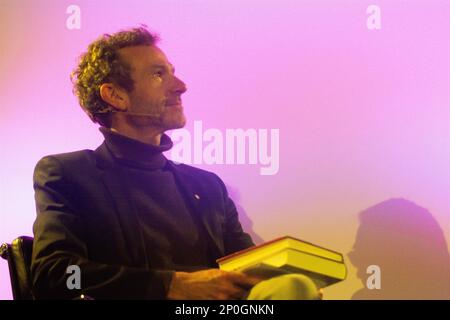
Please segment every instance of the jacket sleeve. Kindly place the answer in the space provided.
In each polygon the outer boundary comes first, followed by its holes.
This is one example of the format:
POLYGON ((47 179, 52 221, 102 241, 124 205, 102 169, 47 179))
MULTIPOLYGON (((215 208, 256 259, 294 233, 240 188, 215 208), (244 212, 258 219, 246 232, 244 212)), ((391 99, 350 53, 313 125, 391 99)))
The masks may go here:
POLYGON ((82 294, 98 299, 165 299, 174 271, 166 270, 154 270, 118 265, 113 265, 95 262, 88 259, 88 249, 84 239, 83 221, 76 205, 76 195, 72 192, 73 187, 64 174, 60 162, 55 157, 43 157, 36 166, 33 177, 37 215, 33 228, 34 238, 31 267, 31 275, 34 294, 36 298, 53 299, 72 299, 78 297, 82 294), (68 278, 73 274, 66 272, 68 265, 77 265, 81 273, 81 289, 69 289, 67 283, 72 280, 68 278))
POLYGON ((235 205, 233 201, 229 195, 226 187, 222 180, 216 175, 217 178, 221 186, 224 202, 225 211, 224 232, 224 243, 225 255, 233 253, 237 251, 242 250, 255 245, 251 237, 248 233, 244 232, 239 219, 237 210, 235 205))

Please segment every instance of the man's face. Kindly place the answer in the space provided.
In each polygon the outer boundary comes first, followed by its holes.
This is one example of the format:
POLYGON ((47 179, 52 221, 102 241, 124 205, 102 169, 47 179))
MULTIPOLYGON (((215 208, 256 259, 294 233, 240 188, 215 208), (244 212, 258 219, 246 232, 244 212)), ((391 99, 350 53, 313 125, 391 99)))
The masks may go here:
POLYGON ((130 103, 128 108, 128 112, 132 113, 151 114, 156 117, 132 117, 134 124, 140 126, 151 126, 159 128, 163 131, 183 127, 186 122, 181 100, 181 95, 187 90, 185 84, 174 75, 174 69, 163 52, 158 47, 143 45, 123 48, 118 51, 120 58, 131 67, 131 77, 134 82, 134 88, 132 92, 128 92, 130 103))

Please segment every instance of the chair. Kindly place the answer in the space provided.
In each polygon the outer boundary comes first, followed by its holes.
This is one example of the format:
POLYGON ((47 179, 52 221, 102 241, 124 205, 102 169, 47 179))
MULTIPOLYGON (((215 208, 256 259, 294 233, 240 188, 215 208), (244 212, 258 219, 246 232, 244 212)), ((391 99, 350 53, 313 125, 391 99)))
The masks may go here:
MULTIPOLYGON (((13 297, 14 300, 36 300, 35 296, 33 295, 30 269, 31 263, 33 243, 34 238, 26 236, 21 236, 13 240, 11 244, 3 243, 0 247, 0 256, 4 259, 8 261, 13 297)), ((82 294, 79 296, 74 298, 73 300, 93 300, 95 299, 87 295, 82 294)))
POLYGON ((21 236, 13 240, 11 244, 3 243, 0 248, 0 256, 8 261, 13 297, 14 300, 34 300, 31 284, 30 268, 33 243, 33 237, 21 236))

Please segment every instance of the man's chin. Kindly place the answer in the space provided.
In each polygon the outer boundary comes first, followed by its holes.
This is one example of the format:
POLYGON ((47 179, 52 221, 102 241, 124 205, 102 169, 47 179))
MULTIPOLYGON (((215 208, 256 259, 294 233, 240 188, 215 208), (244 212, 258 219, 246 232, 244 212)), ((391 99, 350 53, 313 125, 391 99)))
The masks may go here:
POLYGON ((186 124, 187 121, 185 117, 183 115, 183 118, 177 119, 175 120, 177 121, 172 121, 166 126, 166 130, 171 130, 183 128, 186 124))

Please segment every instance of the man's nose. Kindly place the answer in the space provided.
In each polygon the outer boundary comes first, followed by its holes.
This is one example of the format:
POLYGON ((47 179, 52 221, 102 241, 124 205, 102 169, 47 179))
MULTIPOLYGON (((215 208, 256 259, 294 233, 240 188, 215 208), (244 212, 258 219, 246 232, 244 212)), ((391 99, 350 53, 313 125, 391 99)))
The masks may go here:
POLYGON ((174 79, 174 91, 179 95, 180 95, 187 91, 187 89, 186 85, 182 80, 175 76, 174 79))

